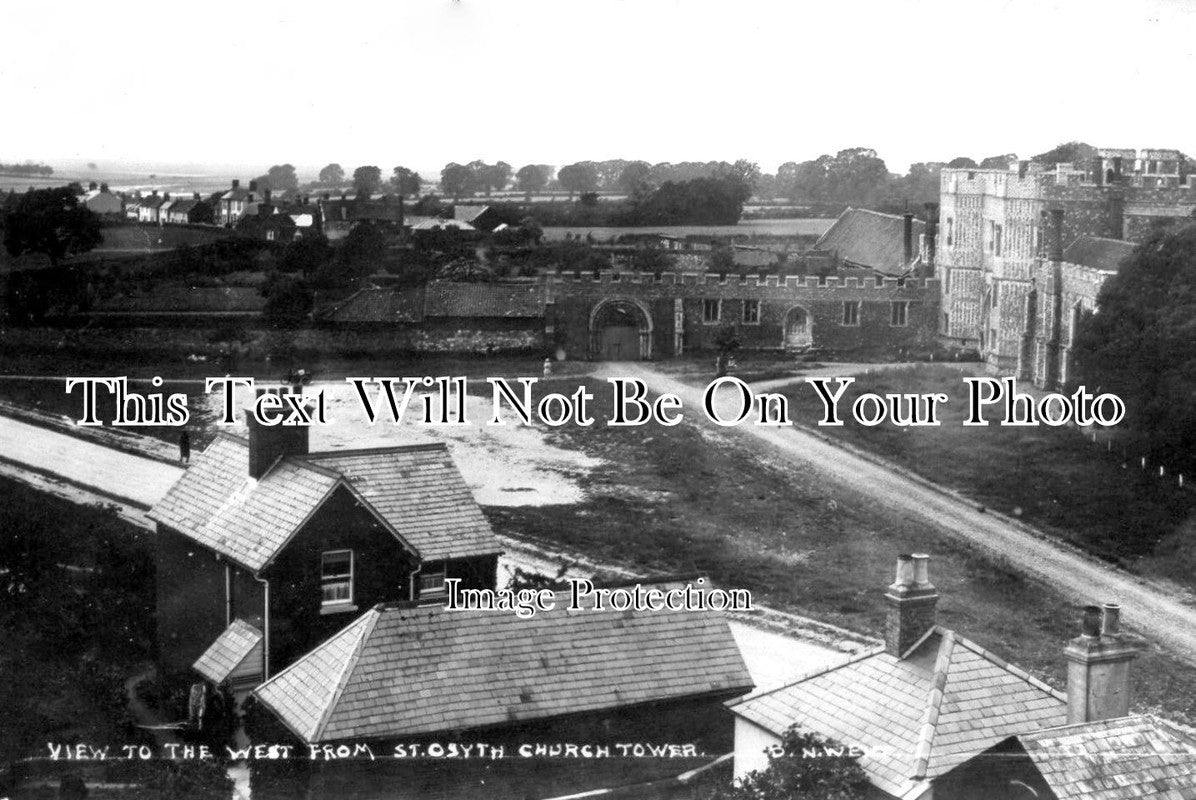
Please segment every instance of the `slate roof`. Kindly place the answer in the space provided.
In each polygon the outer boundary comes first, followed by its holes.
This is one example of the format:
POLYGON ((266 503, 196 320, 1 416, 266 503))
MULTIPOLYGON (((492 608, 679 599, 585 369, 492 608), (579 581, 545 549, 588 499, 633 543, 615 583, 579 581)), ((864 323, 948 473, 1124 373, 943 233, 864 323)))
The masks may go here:
POLYGON ((221 433, 149 513, 149 517, 255 572, 265 567, 291 538, 339 486, 345 486, 368 504, 395 536, 424 561, 500 553, 501 548, 443 444, 309 454, 282 459, 258 480, 248 476, 249 445, 244 439, 221 433))
MULTIPOLYGON (((865 267, 890 275, 902 275, 914 265, 904 263, 904 217, 848 207, 818 240, 814 246, 814 250, 834 252, 838 258, 850 265, 865 267)), ((913 219, 913 232, 914 260, 918 258, 918 248, 919 236, 925 233, 925 223, 917 219, 913 219)))
POLYGON ((409 225, 413 231, 439 230, 455 230, 465 232, 469 232, 477 230, 474 226, 467 222, 453 219, 444 219, 432 217, 420 220, 409 225))
POLYGON ((1122 261, 1132 253, 1136 245, 1130 242, 1086 235, 1082 235, 1066 248, 1063 254, 1063 261, 1105 271, 1116 272, 1122 261))
POLYGON ((350 323, 400 322, 415 323, 422 321, 424 297, 422 289, 397 290, 374 288, 366 288, 358 291, 321 315, 323 319, 335 322, 350 323))
POLYGON ((491 208, 486 205, 455 205, 453 212, 453 219, 468 223, 472 222, 491 208))
POLYGON ((194 199, 189 199, 185 200, 179 200, 174 202, 170 209, 170 213, 179 213, 186 214, 191 212, 201 201, 194 199))
POLYGON ((1196 796, 1196 736, 1192 731, 1152 716, 1134 716, 1066 726, 1022 735, 1016 737, 1058 800, 1121 800, 1131 798, 1144 798, 1148 800, 1193 800, 1196 796))
POLYGON ((264 635, 257 628, 240 619, 235 619, 217 638, 192 666, 203 676, 218 685, 227 679, 236 667, 249 655, 256 645, 262 641, 264 635))
POLYGON ((867 752, 859 761, 873 785, 897 797, 918 793, 927 781, 1013 734, 1062 724, 1066 719, 1066 696, 952 631, 935 626, 902 660, 877 649, 812 674, 786 686, 753 695, 729 705, 734 713, 779 736, 793 723, 850 746, 859 746, 867 752))
POLYGON ((536 283, 517 284, 432 282, 426 286, 424 317, 479 317, 532 318, 543 317, 545 301, 543 285, 536 283))
POLYGON ((722 613, 695 611, 598 612, 568 609, 568 593, 560 592, 556 608, 523 620, 510 611, 448 610, 443 606, 379 606, 255 690, 259 699, 308 742, 385 738, 468 730, 689 697, 722 696, 749 690, 753 683, 722 613))

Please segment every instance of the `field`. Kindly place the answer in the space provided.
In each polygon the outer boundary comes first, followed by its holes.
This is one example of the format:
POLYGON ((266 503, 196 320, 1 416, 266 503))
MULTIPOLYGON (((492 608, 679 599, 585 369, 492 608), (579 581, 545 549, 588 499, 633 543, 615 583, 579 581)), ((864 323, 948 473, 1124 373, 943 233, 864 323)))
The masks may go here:
POLYGON ((810 385, 791 386, 782 392, 791 399, 794 421, 874 453, 971 498, 980 504, 1023 520, 1071 542, 1100 557, 1147 576, 1166 578, 1196 590, 1196 559, 1192 554, 1196 493, 1189 487, 1179 488, 1174 478, 1160 479, 1154 470, 1143 471, 1135 457, 1123 455, 1121 443, 1109 444, 1111 432, 1099 431, 1097 444, 1075 427, 963 427, 967 399, 963 376, 983 374, 974 367, 922 365, 876 372, 861 377, 848 388, 841 405, 845 407, 862 393, 946 393, 950 399, 942 406, 941 427, 903 428, 885 424, 870 428, 848 421, 843 427, 815 426, 824 408, 810 385))

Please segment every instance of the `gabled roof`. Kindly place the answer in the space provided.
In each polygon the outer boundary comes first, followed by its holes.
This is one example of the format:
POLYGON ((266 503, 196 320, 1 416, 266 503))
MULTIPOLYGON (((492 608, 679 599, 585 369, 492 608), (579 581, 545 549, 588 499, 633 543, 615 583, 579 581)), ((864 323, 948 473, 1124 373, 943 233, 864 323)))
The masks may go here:
POLYGON ((490 207, 486 205, 455 205, 453 211, 453 219, 463 222, 471 223, 484 213, 490 210, 490 207))
POLYGON ((1063 254, 1063 261, 1104 271, 1115 272, 1123 260, 1132 254, 1136 246, 1133 242, 1086 235, 1082 235, 1066 248, 1063 254))
POLYGON ((320 315, 322 319, 337 322, 352 323, 375 322, 420 322, 423 318, 423 290, 419 288, 400 290, 373 288, 366 288, 358 291, 340 303, 320 315))
POLYGON ((156 209, 160 207, 165 200, 164 196, 152 195, 150 196, 141 198, 138 204, 141 208, 156 209))
POLYGON ((1062 724, 1066 719, 1066 696, 970 641, 936 625, 904 658, 897 658, 880 649, 868 651, 845 662, 823 669, 781 688, 752 695, 729 705, 734 713, 780 737, 792 723, 866 752, 859 762, 874 785, 898 798, 915 792, 926 782, 1012 734, 1062 724))
POLYGON ((192 211, 201 201, 193 199, 175 201, 170 208, 170 213, 177 213, 186 214, 192 211))
POLYGON ((1132 797, 1159 800, 1191 800, 1196 797, 1196 736, 1193 731, 1152 716, 1136 716, 1072 725, 1024 734, 1016 737, 1058 800, 1127 800, 1132 797))
MULTIPOLYGON (((814 246, 815 250, 833 252, 848 265, 868 268, 890 275, 902 275, 914 266, 913 262, 905 264, 904 245, 904 217, 848 207, 819 239, 814 246)), ((918 237, 925 232, 925 223, 914 218, 912 232, 914 249, 913 260, 918 260, 918 237)))
POLYGON ((715 611, 613 611, 570 610, 568 592, 559 592, 555 608, 522 620, 511 611, 447 609, 443 606, 379 606, 257 689, 255 693, 286 725, 309 742, 387 738, 483 728, 691 697, 723 697, 748 690, 753 683, 723 615, 715 611))
POLYGON ((423 561, 496 554, 502 550, 443 444, 416 445, 381 449, 319 453, 283 458, 258 480, 248 476, 249 446, 244 439, 221 433, 149 513, 149 517, 255 572, 264 568, 338 487, 345 487, 359 498, 399 540, 423 561))
POLYGON ((255 627, 240 619, 235 619, 217 638, 193 665, 194 669, 207 679, 218 685, 225 681, 230 675, 254 650, 263 641, 263 634, 255 627))
POLYGON ((476 231, 476 228, 467 222, 453 219, 444 219, 433 217, 420 219, 419 221, 411 223, 410 227, 414 231, 445 230, 452 230, 464 232, 476 231))
POLYGON ((538 283, 515 284, 505 283, 454 283, 437 281, 426 286, 424 317, 488 317, 529 318, 544 317, 544 287, 538 283))

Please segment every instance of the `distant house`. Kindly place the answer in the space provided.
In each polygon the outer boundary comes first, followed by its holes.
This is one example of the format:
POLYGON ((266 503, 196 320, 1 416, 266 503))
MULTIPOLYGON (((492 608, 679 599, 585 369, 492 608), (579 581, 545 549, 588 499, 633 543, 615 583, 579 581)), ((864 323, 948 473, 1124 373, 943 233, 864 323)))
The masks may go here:
POLYGON ((985 800, 1129 800, 1138 798, 1165 800, 1196 797, 1196 731, 1153 716, 1126 716, 1024 733, 1009 738, 969 760, 942 778, 943 796, 985 800))
POLYGON ((810 674, 786 686, 753 694, 729 705, 736 717, 735 776, 768 766, 765 748, 778 744, 786 730, 793 724, 864 752, 859 761, 878 797, 927 800, 933 797, 975 797, 937 792, 938 779, 968 759, 1010 736, 1062 725, 1068 718, 1068 697, 954 632, 935 624, 934 613, 938 595, 927 575, 927 556, 899 558, 897 579, 885 595, 890 606, 884 646, 810 674))
POLYGON ((901 216, 848 207, 815 243, 814 251, 832 254, 844 267, 870 270, 883 275, 900 277, 917 270, 922 262, 922 242, 927 233, 926 223, 915 219, 912 214, 901 216))
POLYGON ((148 197, 144 197, 137 203, 138 217, 138 221, 142 223, 155 224, 159 224, 160 214, 160 210, 163 203, 169 201, 169 194, 159 196, 156 190, 148 197))
POLYGON ((232 179, 231 189, 224 192, 219 198, 216 219, 217 223, 226 226, 232 226, 245 214, 256 201, 256 181, 251 181, 248 189, 242 188, 238 179, 232 179))
POLYGON ((108 190, 107 184, 99 189, 91 189, 80 198, 80 203, 94 213, 108 217, 120 216, 124 210, 124 204, 122 198, 108 190))
POLYGON ((165 221, 170 224, 192 224, 211 219, 210 205, 196 194, 192 199, 177 200, 172 203, 167 213, 165 221))
POLYGON ((145 198, 139 197, 130 198, 125 201, 124 210, 124 216, 128 219, 134 221, 139 221, 141 214, 141 202, 145 198))
POLYGON ((492 232, 502 224, 499 213, 491 207, 486 205, 454 205, 453 220, 468 223, 473 228, 487 233, 492 232))
POLYGON ((378 603, 443 596, 445 578, 460 577, 463 586, 493 589, 500 546, 443 444, 313 453, 308 451, 308 428, 260 425, 250 415, 249 440, 222 433, 198 456, 180 480, 149 513, 157 525, 157 621, 161 662, 169 669, 193 667, 214 683, 234 680, 244 687, 258 684, 343 627, 347 619, 378 603))
POLYGON ((689 742, 710 755, 726 752, 731 743, 732 723, 721 702, 749 691, 753 683, 723 614, 709 610, 595 611, 592 597, 571 610, 569 592, 557 592, 554 607, 521 619, 512 611, 447 609, 442 605, 385 604, 375 607, 254 691, 257 698, 302 742, 463 740, 595 742, 689 742))
POLYGON ((332 240, 343 238, 355 224, 368 222, 382 229, 397 232, 402 230, 405 218, 404 204, 401 197, 386 195, 376 198, 364 196, 349 196, 345 194, 333 199, 328 193, 317 203, 323 222, 325 235, 332 240))

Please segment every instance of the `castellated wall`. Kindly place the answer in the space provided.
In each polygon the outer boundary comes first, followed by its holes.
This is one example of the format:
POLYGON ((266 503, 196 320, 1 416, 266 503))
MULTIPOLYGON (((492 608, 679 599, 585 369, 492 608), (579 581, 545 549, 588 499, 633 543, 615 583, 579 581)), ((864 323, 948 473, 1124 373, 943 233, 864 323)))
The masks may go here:
POLYGON ((704 273, 605 273, 555 276, 549 278, 550 321, 571 357, 602 357, 601 329, 608 319, 603 310, 615 305, 625 312, 622 318, 639 326, 643 342, 639 357, 666 358, 686 352, 715 350, 714 335, 723 325, 736 325, 743 348, 780 350, 800 339, 803 325, 811 348, 837 353, 868 352, 895 353, 933 347, 940 293, 937 279, 915 279, 797 276, 745 276, 704 273))

